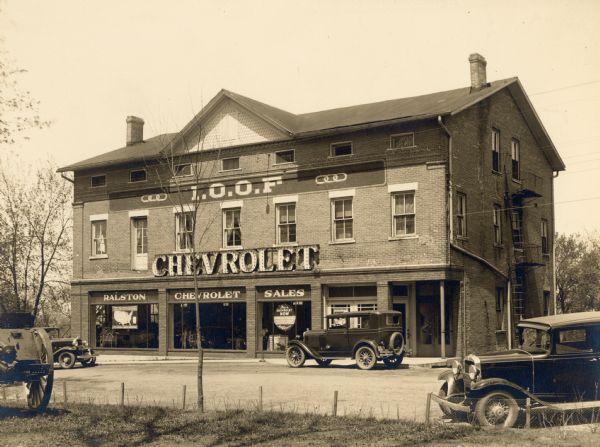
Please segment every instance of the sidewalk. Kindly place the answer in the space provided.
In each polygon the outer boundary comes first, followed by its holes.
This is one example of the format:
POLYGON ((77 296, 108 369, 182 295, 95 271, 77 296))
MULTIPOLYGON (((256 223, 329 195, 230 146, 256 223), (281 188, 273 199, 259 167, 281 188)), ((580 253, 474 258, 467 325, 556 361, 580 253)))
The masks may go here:
MULTIPOLYGON (((162 364, 166 363, 171 364, 181 363, 185 364, 198 362, 196 357, 182 356, 167 356, 125 355, 118 355, 102 354, 98 356, 97 362, 99 365, 108 364, 152 364, 150 363, 162 364)), ((411 367, 445 367, 450 364, 454 358, 443 359, 439 358, 413 357, 405 357, 402 363, 411 367)), ((209 363, 261 363, 261 358, 211 358, 205 355, 204 362, 209 363)), ((283 357, 279 358, 268 357, 263 360, 268 364, 287 365, 286 361, 283 357)), ((354 364, 354 360, 350 359, 340 359, 336 364, 349 365, 354 364)))

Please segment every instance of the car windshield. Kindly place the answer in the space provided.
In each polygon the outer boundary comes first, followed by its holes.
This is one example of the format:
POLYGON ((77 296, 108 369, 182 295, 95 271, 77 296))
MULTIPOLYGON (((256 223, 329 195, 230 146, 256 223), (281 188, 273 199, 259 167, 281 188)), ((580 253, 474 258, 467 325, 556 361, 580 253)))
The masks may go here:
POLYGON ((550 351, 550 336, 548 331, 540 329, 528 327, 519 327, 520 337, 520 341, 519 348, 532 353, 542 353, 550 351))

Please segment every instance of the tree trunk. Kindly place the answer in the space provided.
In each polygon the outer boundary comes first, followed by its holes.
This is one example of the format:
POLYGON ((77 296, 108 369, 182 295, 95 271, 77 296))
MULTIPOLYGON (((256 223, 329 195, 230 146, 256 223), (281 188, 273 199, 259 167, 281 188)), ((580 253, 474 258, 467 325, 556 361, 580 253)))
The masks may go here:
POLYGON ((199 412, 204 412, 203 380, 203 352, 201 336, 200 323, 200 317, 199 302, 198 295, 199 293, 197 285, 195 285, 195 300, 196 304, 195 308, 196 326, 196 335, 198 354, 197 381, 197 407, 199 412))

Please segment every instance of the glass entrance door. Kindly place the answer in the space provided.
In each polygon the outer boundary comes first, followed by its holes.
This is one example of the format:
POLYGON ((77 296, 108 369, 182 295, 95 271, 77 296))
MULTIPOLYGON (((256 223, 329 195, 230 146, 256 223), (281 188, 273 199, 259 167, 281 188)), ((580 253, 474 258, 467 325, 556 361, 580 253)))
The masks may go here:
POLYGON ((147 217, 140 217, 132 219, 132 268, 135 270, 148 270, 148 263, 147 246, 148 242, 147 235, 147 224, 148 222, 147 217))

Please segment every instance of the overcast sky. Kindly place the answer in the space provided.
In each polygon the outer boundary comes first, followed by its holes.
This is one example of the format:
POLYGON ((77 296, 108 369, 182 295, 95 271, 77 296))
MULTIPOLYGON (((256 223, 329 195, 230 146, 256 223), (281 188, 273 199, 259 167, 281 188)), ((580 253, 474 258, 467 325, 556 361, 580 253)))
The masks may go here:
POLYGON ((145 137, 181 129, 222 87, 295 113, 306 112, 435 92, 469 85, 468 55, 476 51, 487 57, 489 82, 518 75, 568 168, 555 180, 557 229, 563 232, 600 230, 600 128, 597 123, 600 106, 600 1, 360 1, 106 1, 102 2, 1 0, 0 32, 4 45, 19 66, 28 70, 19 83, 41 102, 41 116, 53 122, 47 130, 31 132, 31 139, 10 148, 26 160, 51 156, 63 166, 125 145, 125 116, 134 114, 145 119, 145 137))

